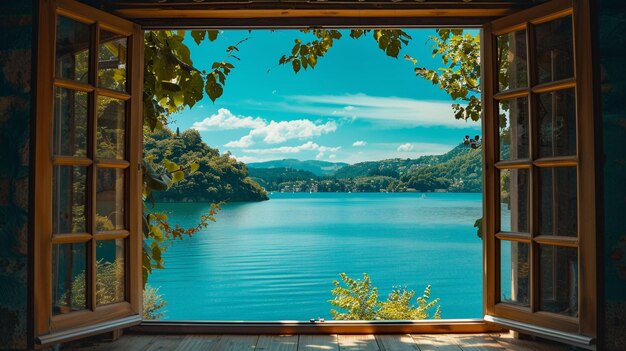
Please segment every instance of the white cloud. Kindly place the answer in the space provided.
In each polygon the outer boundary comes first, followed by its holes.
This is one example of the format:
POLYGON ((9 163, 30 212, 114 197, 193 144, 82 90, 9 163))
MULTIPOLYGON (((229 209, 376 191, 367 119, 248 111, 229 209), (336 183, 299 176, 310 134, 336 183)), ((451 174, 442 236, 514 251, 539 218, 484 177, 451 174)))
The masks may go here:
POLYGON ((250 129, 262 127, 266 125, 266 122, 262 119, 258 117, 254 118, 250 116, 237 116, 233 114, 227 109, 221 107, 217 113, 210 116, 201 121, 194 122, 191 128, 193 128, 199 131, 215 131, 224 130, 243 129, 247 128, 250 129))
POLYGON ((330 152, 335 152, 341 149, 341 147, 335 147, 321 146, 311 141, 310 141, 298 146, 284 146, 275 148, 255 149, 245 149, 241 151, 251 154, 260 154, 264 155, 273 154, 299 153, 302 151, 309 151, 330 152))
POLYGON ((239 148, 243 148, 253 146, 254 142, 251 135, 247 135, 240 138, 241 139, 235 141, 231 141, 225 144, 224 146, 229 147, 239 148))
POLYGON ((413 150, 414 148, 414 146, 410 143, 406 143, 399 146, 398 145, 397 151, 400 152, 409 152, 413 150))
POLYGON ((434 100, 421 100, 406 98, 371 96, 363 94, 348 94, 346 95, 316 95, 312 96, 304 95, 290 96, 288 102, 277 106, 284 110, 310 114, 366 119, 389 123, 416 126, 438 126, 452 128, 480 128, 480 122, 456 120, 451 107, 452 101, 434 100))
POLYGON ((248 147, 254 144, 256 141, 261 140, 267 144, 275 144, 284 142, 293 139, 303 139, 333 132, 337 130, 337 124, 333 121, 321 124, 317 124, 307 119, 298 119, 300 120, 280 121, 271 121, 262 125, 254 127, 249 133, 238 140, 227 143, 223 146, 230 147, 248 147))
POLYGON ((245 156, 247 155, 241 156, 232 155, 230 156, 234 157, 237 161, 247 163, 259 162, 263 162, 272 160, 276 159, 272 157, 265 158, 261 158, 252 156, 245 156))
POLYGON ((359 147, 367 145, 367 142, 366 141, 358 140, 359 141, 355 141, 352 145, 352 146, 357 147, 359 147))
POLYGON ((337 156, 338 155, 332 154, 330 156, 329 154, 329 159, 335 159, 337 156))
POLYGON ((213 131, 243 129, 250 129, 249 133, 236 140, 231 141, 225 144, 224 147, 241 148, 249 147, 262 140, 265 144, 275 144, 284 142, 293 139, 304 139, 322 135, 336 131, 338 126, 335 121, 331 121, 324 123, 317 123, 307 119, 302 119, 283 121, 268 121, 259 117, 234 115, 229 109, 221 108, 214 114, 201 121, 194 122, 191 128, 201 131, 213 131))

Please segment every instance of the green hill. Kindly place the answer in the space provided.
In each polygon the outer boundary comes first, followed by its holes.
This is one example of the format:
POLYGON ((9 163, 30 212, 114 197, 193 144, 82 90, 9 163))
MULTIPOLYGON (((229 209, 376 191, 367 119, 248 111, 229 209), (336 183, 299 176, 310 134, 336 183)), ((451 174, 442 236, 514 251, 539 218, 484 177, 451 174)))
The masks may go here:
POLYGON ((281 167, 282 168, 250 168, 248 169, 250 177, 266 189, 274 189, 280 184, 285 182, 302 181, 307 181, 318 177, 312 172, 281 167))
POLYGON ((459 145, 448 153, 443 155, 439 158, 433 164, 413 169, 400 177, 400 181, 408 188, 412 188, 418 191, 426 191, 433 188, 443 188, 449 191, 464 192, 478 192, 482 191, 482 151, 473 149, 463 145, 459 145))
POLYGON ((339 179, 375 176, 390 176, 396 178, 404 174, 414 171, 419 168, 426 166, 432 166, 450 161, 450 160, 467 154, 470 150, 466 145, 461 144, 444 154, 440 155, 433 155, 423 156, 416 159, 389 159, 378 161, 363 162, 346 166, 336 171, 333 176, 339 179))
POLYGON ((259 185, 248 176, 248 170, 245 164, 236 160, 228 153, 220 154, 218 149, 212 148, 202 141, 200 134, 195 130, 191 129, 179 134, 166 128, 162 130, 144 135, 144 157, 153 159, 157 164, 164 157, 181 165, 186 165, 196 160, 199 164, 198 171, 187 176, 167 191, 155 193, 155 200, 159 202, 216 202, 259 201, 268 199, 267 194, 259 185))

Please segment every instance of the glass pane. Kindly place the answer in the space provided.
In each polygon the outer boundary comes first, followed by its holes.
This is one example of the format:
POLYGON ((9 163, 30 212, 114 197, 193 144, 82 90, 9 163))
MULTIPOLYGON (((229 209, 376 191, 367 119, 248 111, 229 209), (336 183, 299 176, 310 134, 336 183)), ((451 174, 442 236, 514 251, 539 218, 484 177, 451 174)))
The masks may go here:
POLYGON ((529 158, 528 120, 528 101, 527 97, 522 97, 509 100, 504 100, 499 103, 499 127, 500 149, 500 160, 512 160, 529 158))
POLYGON ((565 156, 571 156, 576 155, 576 108, 575 89, 568 89, 549 93, 540 94, 538 107, 540 140, 539 151, 540 157, 565 156))
POLYGON ((57 87, 54 91, 54 127, 53 150, 55 155, 86 157, 88 109, 88 93, 77 91, 57 87))
POLYGON ((100 96, 98 99, 97 144, 97 158, 102 159, 124 159, 125 155, 125 132, 126 112, 125 114, 126 104, 124 101, 112 98, 100 96))
POLYGON ((540 192, 539 196, 540 206, 540 235, 571 236, 577 236, 577 176, 575 167, 561 167, 557 168, 542 168, 539 170, 540 180, 540 192))
POLYGON ((574 72, 573 40, 571 16, 562 18, 541 24, 535 26, 535 33, 536 53, 535 62, 537 82, 538 84, 574 77, 574 72))
POLYGON ((513 232, 529 232, 529 212, 530 214, 529 203, 530 190, 529 183, 529 169, 507 169, 500 171, 500 231, 513 232))
POLYGON ((83 167, 61 166, 55 166, 53 176, 53 233, 78 233, 87 231, 86 220, 86 198, 87 168, 83 167))
POLYGON ((98 78, 98 84, 100 87, 122 91, 126 91, 126 76, 127 72, 126 68, 127 58, 127 37, 103 30, 100 31, 98 78))
POLYGON ((88 81, 89 59, 90 33, 90 25, 79 22, 62 16, 58 16, 56 43, 56 77, 69 79, 87 83, 88 81))
POLYGON ((528 86, 527 73, 527 55, 526 30, 515 32, 497 36, 498 68, 498 75, 499 91, 526 87, 528 86))
POLYGON ((530 251, 530 245, 526 243, 522 243, 506 241, 501 241, 501 270, 500 301, 503 302, 517 304, 525 306, 529 306, 530 286, 530 267, 529 263, 530 251))
POLYGON ((125 170, 121 169, 107 168, 97 168, 96 195, 96 230, 101 231, 125 229, 125 193, 124 174, 125 170))
POLYGON ((52 250, 52 312, 56 315, 86 309, 87 286, 85 272, 86 272, 87 252, 85 243, 77 244, 65 244, 53 245, 52 250))
POLYGON ((553 312, 570 316, 577 316, 578 312, 578 264, 577 249, 569 247, 560 247, 548 245, 542 245, 540 249, 540 269, 541 273, 540 282, 541 295, 540 309, 543 311, 553 312))
POLYGON ((124 247, 125 239, 115 239, 117 240, 98 241, 96 245, 96 253, 97 267, 96 282, 97 286, 96 299, 97 305, 102 305, 125 301, 125 268, 124 264, 125 252, 124 247))

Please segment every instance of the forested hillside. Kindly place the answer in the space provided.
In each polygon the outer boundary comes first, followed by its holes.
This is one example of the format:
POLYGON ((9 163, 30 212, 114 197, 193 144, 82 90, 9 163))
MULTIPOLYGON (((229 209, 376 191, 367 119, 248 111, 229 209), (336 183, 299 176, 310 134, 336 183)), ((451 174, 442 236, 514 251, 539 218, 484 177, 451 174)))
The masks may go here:
MULTIPOLYGON (((482 192, 482 159, 481 152, 462 144, 442 155, 423 156, 416 159, 390 159, 378 161, 364 162, 345 166, 326 176, 317 176, 311 172, 287 168, 250 168, 250 175, 268 191, 307 192, 378 192, 382 191, 395 192, 420 191, 482 192)), ((271 161, 265 164, 271 164, 278 161, 271 161)))
POLYGON ((164 158, 184 166, 198 161, 199 167, 196 172, 185 177, 169 190, 155 194, 155 201, 188 202, 216 202, 259 201, 268 199, 266 191, 248 176, 248 170, 245 164, 236 160, 228 153, 220 154, 218 149, 212 148, 203 142, 198 131, 191 129, 181 133, 175 133, 166 127, 159 131, 144 135, 144 153, 146 158, 159 162, 164 158))

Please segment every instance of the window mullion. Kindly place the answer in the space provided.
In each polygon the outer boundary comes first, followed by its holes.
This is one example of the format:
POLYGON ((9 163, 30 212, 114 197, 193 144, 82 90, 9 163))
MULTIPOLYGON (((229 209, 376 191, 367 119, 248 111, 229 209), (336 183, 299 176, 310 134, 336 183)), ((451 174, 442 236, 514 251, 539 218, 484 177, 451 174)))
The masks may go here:
MULTIPOLYGON (((536 159, 538 153, 536 115, 536 101, 535 94, 532 93, 532 88, 535 84, 536 80, 534 65, 534 53, 535 43, 534 28, 532 24, 527 23, 526 27, 527 43, 527 74, 528 86, 531 91, 528 96, 529 110, 529 154, 531 161, 536 159)), ((532 313, 538 310, 540 294, 539 273, 539 245, 533 239, 530 246, 530 309, 532 313)), ((539 222, 539 191, 538 172, 536 166, 531 163, 530 180, 530 207, 529 226, 530 238, 538 236, 539 222)))
MULTIPOLYGON (((89 180, 89 198, 88 202, 89 206, 89 232, 92 237, 89 243, 87 268, 89 273, 88 286, 88 308, 95 312, 96 304, 96 251, 96 244, 94 239, 94 235, 96 231, 96 173, 97 171, 95 161, 91 166, 91 170, 89 180)), ((96 157, 97 143, 97 96, 98 92, 95 88, 90 97, 89 119, 90 123, 88 137, 88 155, 93 161, 96 157)), ((90 48, 91 52, 89 66, 90 71, 89 76, 89 82, 94 88, 97 84, 98 59, 99 25, 97 22, 92 28, 90 48)))

